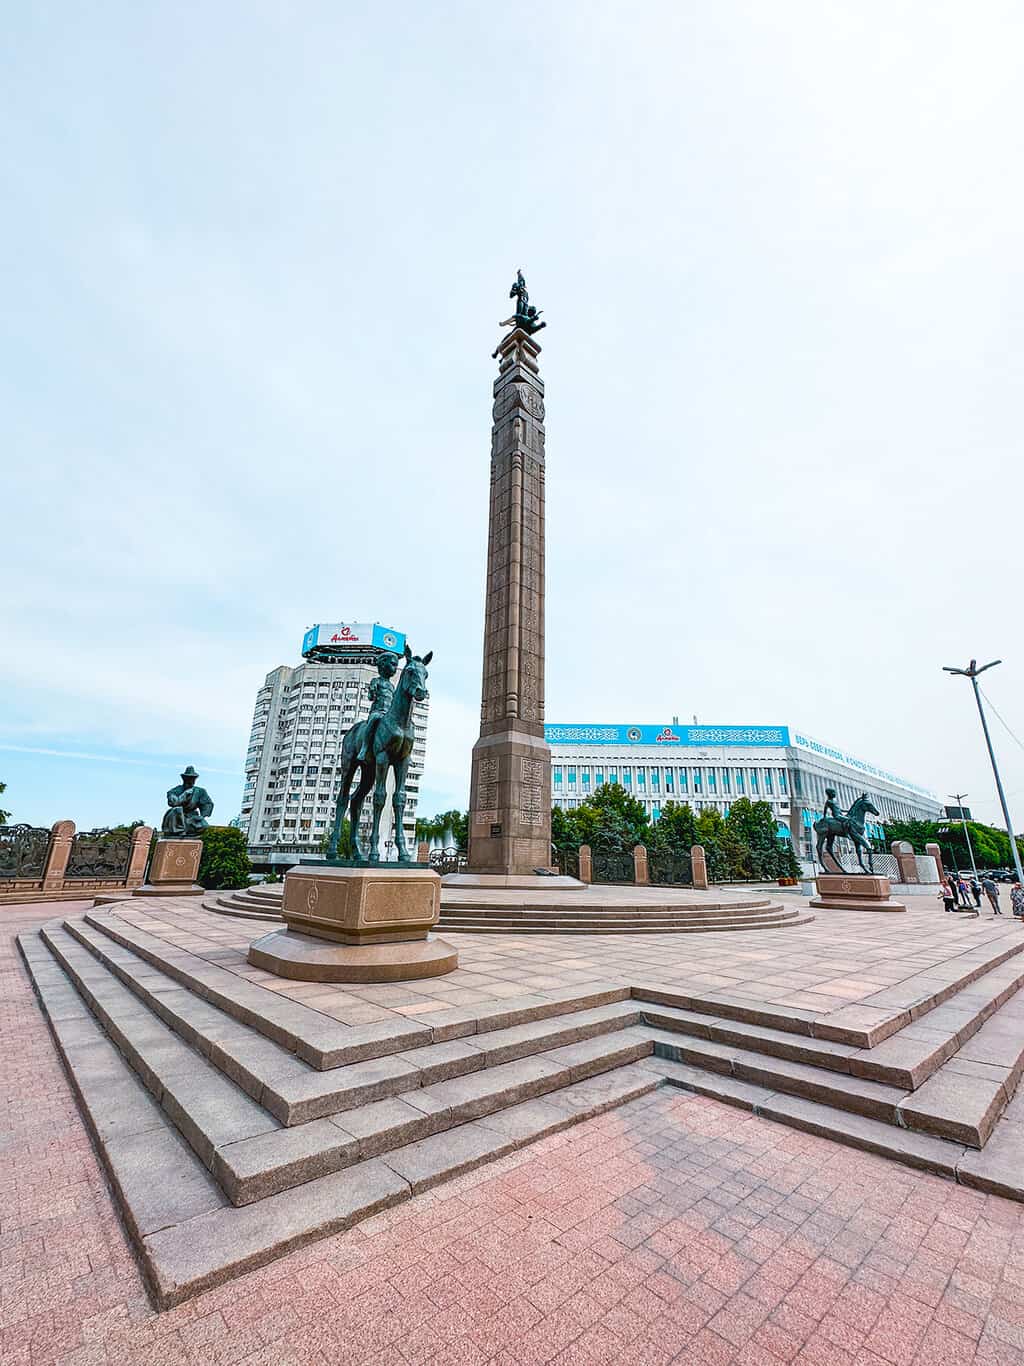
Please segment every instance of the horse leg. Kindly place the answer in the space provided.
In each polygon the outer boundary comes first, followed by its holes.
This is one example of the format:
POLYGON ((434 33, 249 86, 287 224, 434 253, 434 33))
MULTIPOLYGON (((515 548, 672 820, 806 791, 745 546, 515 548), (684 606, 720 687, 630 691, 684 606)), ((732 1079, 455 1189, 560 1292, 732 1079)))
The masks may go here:
POLYGON ((399 862, 411 862, 406 848, 403 825, 403 819, 406 800, 406 776, 410 761, 408 756, 398 764, 395 769, 396 781, 392 802, 393 816, 393 835, 399 862))
POLYGON ((348 794, 352 776, 352 766, 346 763, 343 768, 337 796, 335 818, 327 848, 326 857, 335 860, 338 856, 338 847, 345 807, 348 799, 348 794))
POLYGON ((374 788, 373 807, 373 820, 370 853, 371 861, 379 861, 379 830, 381 817, 386 799, 386 784, 389 767, 389 761, 386 754, 381 753, 376 756, 376 780, 374 788))
POLYGON ((360 777, 349 806, 349 816, 353 857, 365 862, 366 854, 359 840, 359 825, 363 804, 372 784, 372 770, 369 763, 357 761, 360 777))

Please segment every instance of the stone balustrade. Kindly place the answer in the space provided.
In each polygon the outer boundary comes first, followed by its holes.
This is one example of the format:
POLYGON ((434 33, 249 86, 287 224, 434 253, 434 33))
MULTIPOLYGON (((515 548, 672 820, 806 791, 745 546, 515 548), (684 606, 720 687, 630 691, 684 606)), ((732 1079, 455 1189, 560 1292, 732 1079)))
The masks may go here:
POLYGON ((153 833, 151 827, 139 826, 121 836, 110 837, 106 832, 77 832, 74 821, 64 820, 55 823, 49 831, 22 825, 0 826, 0 906, 38 901, 91 899, 97 892, 130 891, 143 885, 153 833))

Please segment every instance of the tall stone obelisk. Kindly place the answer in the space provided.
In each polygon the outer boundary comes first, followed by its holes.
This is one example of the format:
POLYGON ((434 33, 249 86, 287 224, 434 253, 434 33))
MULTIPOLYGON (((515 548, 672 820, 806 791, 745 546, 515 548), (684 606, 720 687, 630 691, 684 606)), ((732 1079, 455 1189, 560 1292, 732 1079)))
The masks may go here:
POLYGON ((494 354, 500 360, 494 393, 480 737, 473 748, 470 802, 469 871, 484 874, 528 874, 551 863, 550 828, 551 791, 550 750, 544 738, 544 550, 545 472, 544 385, 538 370, 539 347, 532 335, 542 327, 537 310, 530 305, 521 273, 511 293, 519 299, 511 327, 494 354))

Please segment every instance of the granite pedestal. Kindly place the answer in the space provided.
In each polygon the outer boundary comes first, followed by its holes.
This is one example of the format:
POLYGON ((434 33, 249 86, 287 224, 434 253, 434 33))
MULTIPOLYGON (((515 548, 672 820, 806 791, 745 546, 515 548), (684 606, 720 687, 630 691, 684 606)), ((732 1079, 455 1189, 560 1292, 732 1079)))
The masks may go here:
POLYGON ((247 958, 253 965, 291 979, 328 982, 395 982, 434 976, 453 971, 458 965, 458 954, 451 946, 428 933, 437 922, 440 906, 440 876, 427 866, 411 864, 344 867, 328 866, 294 868, 286 875, 282 911, 287 928, 269 934, 251 944, 247 958))
POLYGON ((891 885, 888 877, 878 875, 852 874, 822 874, 816 880, 818 896, 811 899, 810 906, 814 908, 880 912, 906 912, 906 905, 891 898, 891 885))
POLYGON ((133 891, 132 895, 142 897, 196 895, 202 895, 205 889, 196 882, 203 849, 202 840, 197 838, 185 839, 158 839, 151 859, 148 880, 145 884, 133 891))

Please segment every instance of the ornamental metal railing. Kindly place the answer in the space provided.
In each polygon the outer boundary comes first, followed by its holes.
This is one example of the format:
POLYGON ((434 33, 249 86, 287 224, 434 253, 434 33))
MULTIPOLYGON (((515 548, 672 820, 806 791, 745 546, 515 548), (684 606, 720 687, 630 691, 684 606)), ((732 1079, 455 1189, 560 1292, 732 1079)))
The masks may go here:
POLYGON ((131 853, 132 841, 130 832, 100 829, 75 833, 65 873, 65 880, 119 880, 127 876, 131 853))
POLYGON ((45 870, 51 834, 50 830, 31 826, 26 823, 9 826, 0 826, 0 879, 42 879, 45 870))
POLYGON ((452 847, 442 849, 434 849, 429 856, 429 866, 440 875, 465 872, 468 865, 468 857, 466 851, 452 847))
POLYGON ((578 849, 553 850, 553 862, 558 869, 560 874, 579 879, 579 854, 578 849))
POLYGON ((635 865, 632 851, 624 853, 616 852, 594 851, 592 855, 592 882, 597 883, 610 883, 631 884, 635 883, 635 865))
POLYGON ((648 874, 650 885, 665 886, 693 886, 692 858, 688 852, 680 852, 648 849, 648 874))

